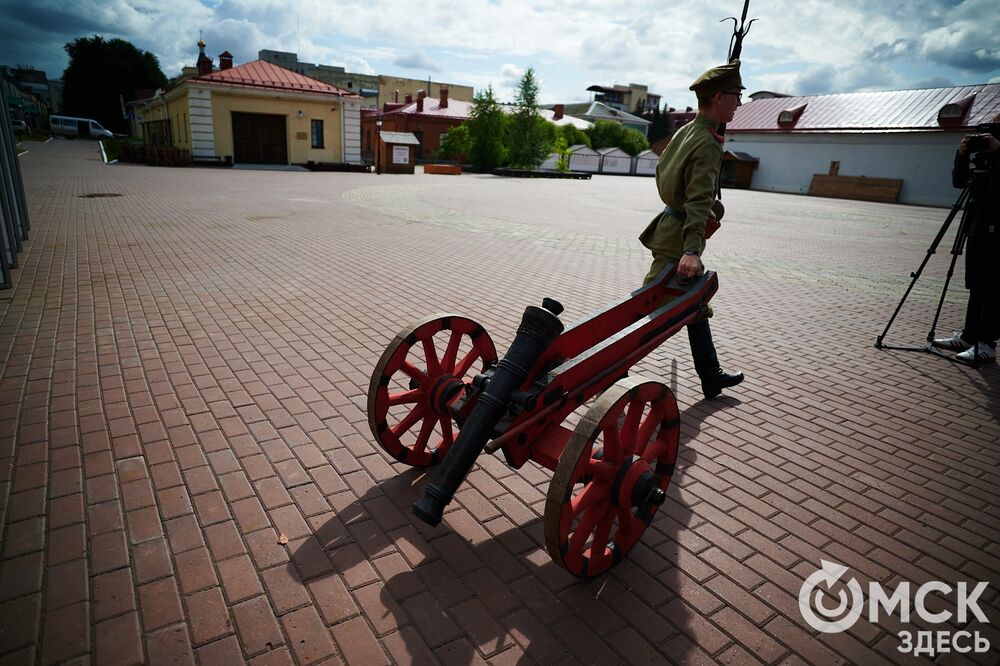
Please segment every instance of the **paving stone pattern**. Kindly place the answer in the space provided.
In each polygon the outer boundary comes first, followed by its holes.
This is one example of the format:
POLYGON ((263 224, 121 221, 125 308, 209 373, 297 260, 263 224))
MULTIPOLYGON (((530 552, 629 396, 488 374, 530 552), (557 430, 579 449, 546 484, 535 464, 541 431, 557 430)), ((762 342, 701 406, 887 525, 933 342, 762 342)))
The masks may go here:
MULTIPOLYGON (((369 375, 387 343, 410 321, 441 310, 467 314, 483 324, 502 351, 509 345, 524 307, 550 295, 564 303, 568 323, 638 287, 649 260, 635 238, 659 206, 652 179, 604 177, 583 181, 154 168, 102 164, 93 142, 35 143, 21 159, 33 227, 10 289, 0 295, 0 663, 299 663, 788 663, 900 663, 898 618, 859 622, 842 634, 818 634, 798 611, 798 589, 823 558, 844 563, 861 582, 990 581, 980 602, 991 623, 970 623, 995 646, 985 655, 944 655, 939 661, 998 662, 1000 372, 995 365, 973 370, 921 353, 878 351, 872 346, 948 211, 726 190, 727 217, 705 260, 721 275, 713 325, 723 363, 746 371, 747 382, 719 401, 701 402, 684 334, 674 337, 634 369, 673 386, 682 410, 682 452, 667 503, 628 559, 602 578, 581 583, 548 560, 541 521, 550 473, 532 463, 513 471, 498 457, 482 457, 438 528, 428 528, 409 512, 428 476, 391 461, 372 440, 365 411, 369 375)), ((890 335, 890 342, 920 342, 928 330, 949 259, 946 246, 932 261, 890 335)), ((945 302, 940 331, 960 326, 965 296, 958 283, 945 302)), ((933 598, 933 609, 954 608, 954 596, 933 598)), ((939 629, 919 620, 910 629, 939 629)))

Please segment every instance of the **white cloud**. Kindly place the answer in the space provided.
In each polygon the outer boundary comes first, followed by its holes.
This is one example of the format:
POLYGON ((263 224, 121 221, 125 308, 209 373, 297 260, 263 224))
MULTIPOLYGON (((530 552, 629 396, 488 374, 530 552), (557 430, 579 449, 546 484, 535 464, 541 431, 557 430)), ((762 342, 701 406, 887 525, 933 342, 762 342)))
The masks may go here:
POLYGON ((392 64, 407 69, 421 70, 427 72, 436 72, 440 71, 440 67, 422 50, 416 50, 396 58, 392 64))
MULTIPOLYGON (((94 34, 125 38, 157 55, 168 77, 196 61, 198 30, 204 31, 210 56, 229 49, 239 63, 255 59, 260 48, 298 52, 304 61, 343 66, 355 72, 409 75, 432 72, 441 80, 509 90, 526 67, 535 64, 538 77, 545 80, 541 98, 552 102, 586 98, 585 88, 592 83, 645 83, 674 107, 694 103, 687 85, 704 70, 725 60, 731 26, 718 20, 739 11, 740 3, 728 0, 665 4, 655 0, 422 0, 419 5, 401 0, 220 0, 208 6, 196 0, 80 0, 32 0, 18 4, 9 0, 0 5, 0 23, 13 38, 0 40, 0 62, 21 63, 28 57, 39 58, 53 74, 66 65, 60 45, 78 36, 94 34)), ((751 89, 827 92, 905 85, 912 81, 949 80, 962 84, 1000 78, 1000 19, 995 0, 838 0, 771 0, 752 4, 749 16, 759 18, 748 35, 743 56, 745 84, 751 89)))
POLYGON ((500 71, 500 85, 507 87, 512 87, 516 86, 518 82, 523 75, 525 70, 516 66, 515 64, 503 64, 500 71))

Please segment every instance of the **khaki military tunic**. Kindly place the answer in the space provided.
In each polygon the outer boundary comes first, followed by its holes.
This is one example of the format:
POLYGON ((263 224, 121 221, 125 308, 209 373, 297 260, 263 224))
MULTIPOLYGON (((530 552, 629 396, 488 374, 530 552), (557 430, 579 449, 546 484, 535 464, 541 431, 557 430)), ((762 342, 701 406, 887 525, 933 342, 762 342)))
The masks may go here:
POLYGON ((661 267, 669 261, 677 261, 686 252, 693 251, 701 255, 705 248, 705 225, 715 199, 723 149, 722 144, 716 133, 717 122, 699 114, 695 119, 677 131, 659 159, 656 170, 656 181, 661 200, 675 210, 686 213, 686 220, 662 212, 654 218, 640 236, 640 242, 653 252, 654 260, 662 260, 661 267))

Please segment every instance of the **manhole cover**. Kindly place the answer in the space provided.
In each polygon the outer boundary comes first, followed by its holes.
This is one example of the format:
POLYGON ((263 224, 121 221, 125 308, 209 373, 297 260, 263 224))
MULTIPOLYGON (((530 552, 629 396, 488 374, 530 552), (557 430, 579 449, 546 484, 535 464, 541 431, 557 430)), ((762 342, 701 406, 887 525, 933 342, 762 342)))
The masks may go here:
POLYGON ((85 194, 79 195, 80 198, 96 198, 115 197, 119 197, 123 195, 116 193, 89 193, 85 194))

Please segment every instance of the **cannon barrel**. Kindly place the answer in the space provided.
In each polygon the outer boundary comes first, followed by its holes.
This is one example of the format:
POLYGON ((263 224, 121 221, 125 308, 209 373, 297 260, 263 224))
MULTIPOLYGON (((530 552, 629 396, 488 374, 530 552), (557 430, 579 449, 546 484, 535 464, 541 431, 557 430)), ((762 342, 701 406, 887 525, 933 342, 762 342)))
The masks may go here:
POLYGON ((499 362, 487 387, 462 427, 454 444, 449 450, 434 481, 427 486, 424 496, 413 505, 413 512, 425 522, 433 526, 440 523, 444 510, 484 449, 496 425, 507 411, 512 395, 524 382, 532 368, 543 353, 562 332, 564 327, 557 315, 562 311, 562 305, 551 299, 545 299, 542 307, 530 306, 526 308, 514 340, 506 356, 499 362))

